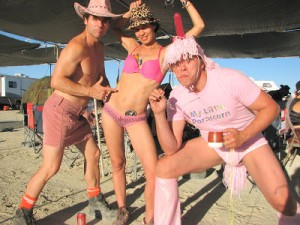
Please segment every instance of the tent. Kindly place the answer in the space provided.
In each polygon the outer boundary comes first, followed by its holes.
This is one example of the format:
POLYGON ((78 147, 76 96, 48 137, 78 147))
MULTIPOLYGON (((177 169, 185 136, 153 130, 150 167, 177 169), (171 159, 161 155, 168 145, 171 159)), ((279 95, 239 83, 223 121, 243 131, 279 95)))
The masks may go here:
MULTIPOLYGON (((209 57, 220 58, 258 58, 299 56, 300 48, 299 42, 300 38, 300 0, 249 0, 245 1, 231 0, 219 0, 201 1, 191 0, 200 12, 205 21, 206 26, 204 31, 197 40, 202 46, 209 57)), ((73 5, 75 1, 47 0, 16 0, 12 1, 0 0, 0 30, 48 43, 65 44, 74 36, 82 31, 84 27, 83 21, 75 12, 73 5)), ((167 44, 171 42, 171 38, 175 33, 173 22, 173 13, 178 12, 182 15, 185 31, 192 25, 186 10, 181 7, 179 0, 174 0, 173 4, 165 6, 165 0, 142 0, 152 8, 154 16, 160 18, 161 26, 158 35, 160 44, 167 44)), ((12 45, 7 51, 0 49, 0 66, 15 65, 24 65, 56 62, 52 48, 31 48, 35 46, 24 46, 24 50, 19 50, 12 45)), ((105 46, 105 56, 109 59, 124 59, 126 53, 110 31, 103 39, 105 46)), ((111 0, 113 13, 121 13, 126 11, 131 0, 111 0)), ((77 0, 80 4, 87 5, 88 0, 77 0)), ((5 40, 1 43, 1 47, 6 45, 11 40, 5 40)), ((16 43, 17 47, 21 43, 16 43)))
POLYGON ((35 105, 43 105, 47 99, 51 94, 53 91, 50 86, 50 77, 48 76, 46 77, 44 77, 36 81, 27 89, 22 97, 22 103, 26 103, 29 102, 35 105))

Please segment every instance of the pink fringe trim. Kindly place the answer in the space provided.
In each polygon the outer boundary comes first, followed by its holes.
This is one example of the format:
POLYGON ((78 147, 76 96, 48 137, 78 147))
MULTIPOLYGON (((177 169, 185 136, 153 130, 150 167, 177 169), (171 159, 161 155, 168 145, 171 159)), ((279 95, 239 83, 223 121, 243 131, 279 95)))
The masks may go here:
POLYGON ((206 71, 211 70, 216 68, 220 66, 219 65, 210 59, 206 57, 203 50, 199 44, 197 42, 193 36, 187 36, 183 37, 175 36, 173 40, 173 43, 168 46, 166 50, 165 57, 164 55, 163 68, 164 68, 172 64, 174 64, 182 59, 185 60, 194 56, 200 56, 206 66, 206 71))
POLYGON ((216 63, 211 59, 205 56, 207 55, 204 55, 204 56, 204 60, 206 64, 206 71, 209 71, 220 67, 219 64, 216 63))
POLYGON ((225 167, 223 174, 223 182, 226 187, 227 188, 232 192, 230 193, 238 196, 240 196, 240 193, 245 186, 247 181, 247 171, 244 165, 233 166, 228 164, 226 164, 225 167))
POLYGON ((164 57, 163 67, 173 64, 179 61, 183 58, 185 60, 192 57, 197 55, 201 57, 204 61, 204 52, 202 48, 198 44, 195 40, 194 37, 184 37, 184 38, 176 36, 174 39, 173 43, 168 46, 164 57))

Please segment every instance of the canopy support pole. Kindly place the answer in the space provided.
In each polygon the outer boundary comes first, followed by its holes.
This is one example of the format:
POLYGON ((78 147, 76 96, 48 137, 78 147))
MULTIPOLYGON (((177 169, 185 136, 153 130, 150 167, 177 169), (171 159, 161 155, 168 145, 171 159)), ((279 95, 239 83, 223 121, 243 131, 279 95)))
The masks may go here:
POLYGON ((100 168, 101 176, 104 177, 104 173, 103 158, 103 153, 101 149, 101 141, 100 132, 99 123, 98 110, 97 101, 98 100, 94 99, 94 108, 95 112, 96 126, 97 140, 99 141, 97 142, 100 152, 100 168))

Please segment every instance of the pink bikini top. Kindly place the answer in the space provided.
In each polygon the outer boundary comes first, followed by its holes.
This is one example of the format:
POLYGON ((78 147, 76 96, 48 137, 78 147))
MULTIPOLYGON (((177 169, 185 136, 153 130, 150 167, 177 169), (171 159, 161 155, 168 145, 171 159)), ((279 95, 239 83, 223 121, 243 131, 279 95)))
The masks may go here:
POLYGON ((131 74, 132 73, 141 73, 141 75, 145 78, 149 79, 154 80, 159 83, 163 80, 164 76, 161 72, 160 64, 159 57, 160 59, 160 54, 163 47, 162 46, 159 50, 158 57, 157 59, 145 61, 144 64, 143 62, 140 69, 137 61, 134 57, 132 53, 134 52, 136 48, 127 56, 124 62, 123 71, 123 72, 131 74))

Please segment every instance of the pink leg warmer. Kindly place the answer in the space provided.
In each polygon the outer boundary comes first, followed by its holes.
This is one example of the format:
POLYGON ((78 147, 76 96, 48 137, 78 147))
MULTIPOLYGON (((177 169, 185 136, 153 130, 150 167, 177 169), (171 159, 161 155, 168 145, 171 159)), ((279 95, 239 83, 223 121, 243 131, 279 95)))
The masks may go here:
POLYGON ((156 177, 155 190, 155 203, 154 220, 154 224, 157 225, 181 225, 181 215, 179 197, 177 178, 169 179, 165 179, 156 177))
POLYGON ((297 204, 297 212, 295 216, 286 216, 280 213, 278 213, 279 221, 278 225, 299 225, 300 223, 300 205, 298 202, 297 204))

